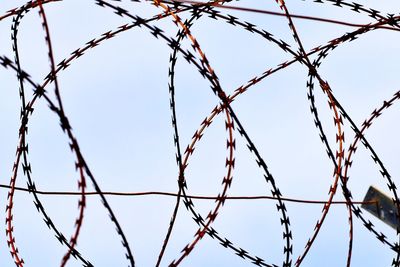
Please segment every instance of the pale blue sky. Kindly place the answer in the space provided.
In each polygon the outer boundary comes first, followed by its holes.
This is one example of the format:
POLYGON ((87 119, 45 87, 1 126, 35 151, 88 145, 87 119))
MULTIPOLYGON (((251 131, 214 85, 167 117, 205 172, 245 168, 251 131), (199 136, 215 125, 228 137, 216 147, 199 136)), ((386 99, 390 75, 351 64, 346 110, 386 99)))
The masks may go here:
MULTIPOLYGON (((58 76, 65 110, 85 158, 103 191, 177 191, 177 172, 170 116, 168 89, 169 47, 161 40, 156 40, 143 26, 124 33, 85 54, 58 76)), ((265 160, 284 197, 325 200, 332 180, 333 167, 318 136, 309 108, 306 85, 308 69, 299 64, 295 64, 260 83, 235 101, 232 106, 265 160)), ((319 74, 330 83, 335 95, 358 125, 398 90, 398 32, 380 30, 365 35, 336 49, 322 63, 319 74)), ((274 45, 237 27, 203 17, 193 26, 192 30, 220 79, 223 89, 230 93, 251 78, 291 58, 274 45)), ((265 200, 241 201, 227 201, 214 225, 217 231, 248 251, 265 259, 267 263, 281 264, 284 259, 282 233, 274 201, 265 200)), ((76 191, 78 174, 74 170, 74 157, 68 146, 68 141, 58 125, 58 118, 40 101, 30 122, 28 138, 33 174, 38 190, 76 191)), ((138 266, 154 266, 166 232, 175 201, 169 197, 148 196, 144 197, 107 197, 128 238, 138 266)), ((67 0, 45 6, 57 63, 92 39, 130 21, 88 1, 67 0)), ((15 196, 14 217, 16 242, 27 266, 57 266, 65 252, 34 208, 32 196, 17 191, 15 196)), ((198 145, 187 169, 188 192, 192 194, 216 195, 221 189, 221 181, 225 174, 226 134, 223 116, 219 116, 198 145)), ((218 101, 196 69, 179 57, 176 70, 176 97, 181 144, 185 148, 196 130, 218 101)), ((99 199, 94 196, 89 196, 78 250, 96 266, 127 266, 119 239, 99 199)), ((16 148, 19 112, 18 83, 14 73, 0 68, 2 86, 0 92, 0 183, 8 185, 16 148)), ((347 212, 345 206, 333 206, 322 229, 303 266, 345 266, 348 237, 347 212)), ((39 83, 49 70, 40 18, 36 10, 26 15, 20 25, 19 42, 22 66, 39 83)), ((396 104, 379 118, 366 135, 397 183, 400 175, 397 153, 400 149, 398 117, 400 106, 396 104)), ((270 190, 241 137, 236 133, 237 144, 234 178, 229 195, 270 195, 270 190)), ((377 240, 356 219, 352 266, 390 266, 394 254, 377 240)), ((362 200, 371 183, 387 193, 387 187, 366 150, 360 145, 351 170, 349 184, 355 200, 362 200)), ((206 236, 181 266, 253 266, 206 236)), ((319 217, 322 206, 287 203, 293 234, 293 261, 301 253, 319 217)), ((291 0, 286 4, 292 13, 318 16, 358 23, 373 22, 369 17, 327 4, 322 5, 307 1, 291 0)), ((72 233, 77 210, 78 197, 47 196, 40 199, 58 227, 68 236, 72 233)), ((306 50, 353 30, 349 27, 294 20, 306 50)), ((180 250, 191 240, 198 228, 183 207, 180 211, 162 266, 166 266, 180 255, 180 250)), ((296 48, 285 18, 222 10, 257 25, 296 48)), ((329 139, 333 141, 336 133, 325 96, 316 88, 316 102, 329 139)), ((10 34, 11 18, 0 21, 0 54, 13 58, 10 34)), ((122 5, 134 14, 146 17, 158 13, 149 3, 132 3, 123 0, 122 5)), ((391 13, 398 13, 400 3, 393 1, 358 1, 366 6, 391 13)), ((279 11, 275 1, 245 0, 235 5, 279 11)), ((0 238, 0 266, 14 266, 7 247, 4 231, 0 238)), ((162 28, 168 36, 175 36, 178 29, 168 18, 153 24, 162 28)), ((395 231, 369 215, 365 215, 392 241, 396 240, 395 231)), ((203 200, 194 202, 205 217, 215 202, 203 200)), ((11 8, 22 5, 25 1, 1 1, 0 14, 11 8)), ((353 139, 353 134, 346 123, 346 149, 353 139)), ((6 206, 7 190, 1 189, 0 208, 6 206)), ((26 186, 26 178, 21 173, 16 183, 20 186, 26 186)), ((68 266, 81 266, 79 262, 71 259, 68 266)), ((344 199, 339 191, 335 200, 344 199)), ((190 44, 186 39, 183 45, 187 49, 190 44)), ((26 86, 29 97, 31 88, 26 86)))

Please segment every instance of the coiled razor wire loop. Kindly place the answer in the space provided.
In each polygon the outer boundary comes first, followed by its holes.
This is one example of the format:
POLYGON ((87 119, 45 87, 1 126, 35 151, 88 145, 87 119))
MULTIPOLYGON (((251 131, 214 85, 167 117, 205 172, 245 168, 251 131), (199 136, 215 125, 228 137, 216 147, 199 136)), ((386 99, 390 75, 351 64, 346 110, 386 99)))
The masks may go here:
MULTIPOLYGON (((351 265, 353 238, 353 215, 362 222, 367 230, 396 253, 391 266, 400 267, 400 228, 396 229, 399 242, 392 243, 388 241, 386 235, 375 228, 371 221, 367 220, 355 202, 348 186, 349 170, 352 165, 352 158, 360 141, 369 152, 392 194, 397 213, 400 214, 400 204, 395 183, 384 164, 364 135, 367 130, 377 118, 400 98, 400 90, 372 112, 370 117, 359 128, 335 96, 328 82, 322 78, 318 71, 323 59, 332 51, 344 43, 354 41, 359 36, 378 29, 400 30, 399 17, 391 14, 384 16, 377 10, 340 0, 315 0, 320 4, 331 3, 335 6, 347 8, 355 13, 364 13, 377 21, 364 25, 346 24, 359 27, 355 30, 308 51, 307 51, 293 21, 292 17, 307 18, 291 15, 284 0, 275 0, 284 13, 278 15, 285 16, 299 51, 294 50, 289 44, 254 24, 243 21, 229 14, 222 14, 216 7, 241 10, 237 7, 224 6, 228 1, 198 2, 147 0, 162 12, 150 18, 143 18, 119 6, 103 0, 94 0, 95 4, 133 21, 90 41, 74 51, 56 66, 54 57, 49 25, 44 7, 48 3, 61 0, 28 1, 24 6, 10 10, 4 15, 0 14, 0 22, 12 16, 11 37, 14 55, 14 62, 5 56, 0 56, 0 64, 17 74, 21 109, 19 139, 7 197, 6 216, 6 228, 7 244, 16 266, 23 267, 25 263, 20 254, 14 234, 13 213, 17 176, 20 167, 27 178, 27 191, 32 193, 37 210, 41 213, 46 224, 63 246, 67 246, 67 251, 61 261, 60 267, 66 266, 71 255, 80 260, 83 266, 94 266, 75 249, 84 220, 84 212, 86 205, 86 176, 90 179, 106 210, 107 210, 121 240, 129 266, 135 266, 134 258, 127 239, 103 192, 86 162, 67 116, 64 111, 57 78, 58 73, 67 69, 77 59, 92 49, 128 30, 141 26, 157 39, 167 44, 171 49, 168 87, 174 140, 178 170, 178 190, 174 207, 168 229, 155 265, 160 266, 174 227, 182 197, 185 207, 192 215, 199 228, 193 240, 183 248, 182 252, 169 266, 178 266, 195 248, 205 234, 218 241, 221 245, 240 257, 258 266, 300 266, 310 251, 328 214, 340 182, 348 211, 349 237, 347 260, 347 266, 351 265), (308 70, 307 97, 310 103, 310 109, 321 140, 333 165, 333 181, 329 189, 329 197, 315 226, 310 238, 295 263, 292 262, 293 246, 293 235, 290 227, 289 212, 286 207, 284 195, 277 186, 277 179, 273 177, 256 145, 252 140, 231 104, 236 98, 264 79, 296 62, 300 63, 308 70), (235 130, 244 139, 258 166, 261 170, 275 200, 280 222, 283 229, 284 249, 284 259, 281 265, 270 263, 261 257, 252 255, 247 251, 221 235, 212 226, 228 197, 228 190, 231 186, 235 161, 234 152, 236 147, 235 130), (40 100, 46 101, 51 111, 59 117, 61 128, 68 138, 70 147, 76 158, 76 168, 79 173, 78 187, 80 194, 78 217, 75 221, 75 229, 69 241, 53 222, 39 198, 28 157, 28 145, 27 138, 29 118, 33 114, 35 105, 40 100), (190 29, 204 15, 216 21, 222 21, 262 37, 293 57, 293 59, 279 64, 276 68, 267 70, 236 89, 232 95, 227 95, 223 89, 209 59, 190 29), (214 207, 205 218, 199 213, 187 191, 185 171, 189 164, 189 160, 202 137, 220 113, 225 113, 226 117, 227 142, 226 173, 214 207), (178 53, 207 80, 213 92, 220 102, 210 113, 195 132, 183 155, 179 134, 175 94, 175 74, 178 53), (42 84, 37 83, 23 70, 18 47, 18 31, 25 14, 34 9, 38 9, 41 18, 50 64, 50 71, 42 84), (335 153, 329 143, 315 103, 314 86, 316 79, 327 99, 334 122, 337 147, 335 153), (179 30, 176 38, 168 37, 161 28, 149 24, 162 19, 171 19, 179 30), (343 129, 347 121, 356 136, 348 149, 344 147, 345 136, 343 129), (32 99, 27 101, 24 83, 28 83, 35 88, 32 99), (50 99, 46 89, 51 83, 55 86, 56 104, 50 99), (192 52, 181 47, 185 37, 191 44, 192 52), (191 17, 183 22, 180 14, 191 12, 191 17), (311 61, 310 56, 317 54, 317 58, 311 61)), ((325 20, 325 22, 342 23, 338 21, 325 20)), ((311 19, 324 21, 324 19, 307 17, 311 19)))
MULTIPOLYGON (((13 21, 12 29, 13 49, 15 52, 15 61, 18 68, 18 77, 20 84, 20 95, 22 104, 21 117, 30 112, 26 108, 25 94, 24 89, 24 82, 22 78, 24 74, 21 69, 18 50, 17 34, 20 21, 25 13, 29 12, 29 6, 32 6, 32 2, 30 2, 20 9, 13 21)), ((77 168, 79 169, 81 179, 78 181, 78 185, 81 189, 82 196, 78 204, 80 208, 79 216, 76 220, 76 234, 71 240, 71 246, 68 244, 69 251, 63 259, 63 267, 67 261, 70 254, 79 255, 79 254, 74 248, 74 244, 73 240, 77 240, 83 220, 83 210, 85 206, 85 180, 81 164, 77 164, 77 168)), ((49 228, 53 228, 54 232, 61 242, 66 242, 63 234, 59 232, 47 214, 43 206, 36 193, 33 191, 36 206, 39 212, 41 212, 44 217, 44 221, 48 224, 49 228)), ((26 135, 27 131, 23 131, 21 139, 23 143, 21 147, 18 148, 18 153, 20 150, 23 154, 23 166, 31 166, 27 159, 28 147, 26 140, 26 135)), ((35 187, 34 183, 31 178, 31 172, 25 172, 28 179, 28 188, 34 189, 35 187)), ((18 259, 18 253, 12 253, 16 258, 16 262, 20 262, 21 267, 23 265, 23 261, 18 259)), ((49 56, 51 59, 53 71, 54 74, 54 59, 51 52, 49 52, 49 56)), ((47 37, 48 42, 48 47, 51 47, 50 38, 47 37)), ((57 93, 59 103, 61 107, 61 99, 57 93)), ((88 266, 90 263, 81 258, 88 266)), ((58 90, 58 83, 56 83, 56 90, 58 90)), ((41 12, 41 13, 44 18, 44 12, 41 12)), ((39 2, 39 6, 41 6, 42 2, 39 2)), ((7 229, 13 229, 12 226, 7 229)), ((9 240, 13 240, 11 236, 9 240)), ((76 161, 79 162, 79 157, 76 161)), ((12 200, 12 195, 9 196, 12 200)), ((56 82, 56 75, 55 80, 56 82)))

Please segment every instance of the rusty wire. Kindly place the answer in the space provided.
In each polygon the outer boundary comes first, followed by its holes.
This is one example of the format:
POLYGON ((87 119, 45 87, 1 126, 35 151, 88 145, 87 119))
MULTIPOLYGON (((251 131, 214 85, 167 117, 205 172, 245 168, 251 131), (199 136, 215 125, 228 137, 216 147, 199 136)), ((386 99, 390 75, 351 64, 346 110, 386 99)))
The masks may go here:
MULTIPOLYGON (((392 266, 400 266, 400 241, 393 243, 368 220, 357 205, 362 204, 376 204, 376 202, 354 201, 348 185, 350 167, 359 142, 368 150, 390 191, 399 214, 400 204, 394 180, 375 150, 365 136, 366 131, 380 115, 400 99, 400 91, 396 92, 378 108, 374 110, 361 126, 357 125, 335 96, 334 90, 318 70, 330 52, 346 42, 352 42, 362 35, 379 29, 400 31, 399 17, 391 14, 383 15, 378 11, 353 2, 338 0, 316 0, 319 4, 329 3, 356 13, 368 15, 372 20, 364 24, 359 24, 332 19, 292 14, 284 0, 275 0, 282 13, 230 5, 230 0, 218 0, 207 2, 158 0, 148 1, 158 9, 159 14, 148 18, 143 18, 118 5, 118 1, 94 0, 95 4, 131 21, 112 31, 108 31, 72 52, 70 56, 56 64, 53 51, 51 28, 46 16, 46 4, 60 0, 38 0, 29 2, 0 15, 0 22, 12 16, 11 38, 13 43, 14 60, 1 55, 0 65, 16 73, 18 78, 19 94, 21 101, 21 121, 16 155, 9 185, 0 185, 1 188, 8 189, 6 212, 6 226, 7 244, 16 266, 22 267, 26 264, 17 246, 18 242, 13 233, 18 231, 13 224, 14 198, 16 190, 32 193, 35 205, 46 223, 60 243, 67 248, 59 266, 66 266, 71 256, 78 259, 84 266, 93 266, 82 251, 78 251, 77 244, 84 219, 87 195, 99 196, 119 236, 128 265, 135 266, 134 254, 123 230, 125 226, 120 224, 105 195, 128 196, 163 195, 177 198, 168 229, 155 265, 177 266, 187 259, 200 241, 207 235, 241 258, 257 266, 300 266, 313 247, 332 204, 344 204, 348 210, 349 237, 346 267, 351 265, 353 245, 353 215, 363 223, 366 229, 395 253, 392 266), (167 44, 171 49, 168 87, 178 171, 179 192, 107 192, 103 190, 85 160, 64 109, 57 76, 90 50, 119 35, 136 27, 142 27, 157 39, 167 44), (329 158, 332 162, 333 175, 328 200, 293 199, 285 196, 279 188, 279 179, 273 176, 259 150, 239 118, 238 112, 231 105, 237 98, 268 77, 294 63, 300 63, 308 70, 307 95, 316 128, 329 158), (209 58, 191 30, 201 17, 222 21, 245 30, 270 42, 293 58, 251 79, 229 95, 223 88, 209 58), (27 137, 29 120, 38 101, 44 101, 59 118, 61 128, 69 140, 71 150, 75 158, 78 174, 78 192, 69 192, 38 190, 35 184, 29 159, 27 137), (266 199, 275 200, 283 238, 283 261, 277 264, 252 254, 221 234, 212 226, 227 200, 245 200, 266 199), (225 114, 227 152, 225 165, 226 171, 219 194, 215 196, 189 195, 185 172, 197 145, 208 128, 221 113, 225 114), (203 121, 184 150, 179 135, 175 93, 175 72, 178 55, 182 55, 185 60, 196 69, 209 84, 219 103, 203 121), (36 82, 23 69, 18 46, 18 29, 24 15, 34 9, 39 12, 48 53, 49 73, 42 84, 36 82), (243 139, 261 171, 273 196, 229 196, 235 164, 236 141, 238 137, 243 139), (294 261, 293 254, 294 240, 286 202, 323 205, 322 212, 302 253, 294 261), (39 195, 79 196, 78 206, 79 211, 75 220, 75 230, 69 239, 58 229, 40 200, 39 195), (351 31, 311 50, 306 50, 301 35, 297 32, 295 19, 303 19, 355 28, 351 31), (179 207, 183 203, 198 227, 198 231, 172 262, 164 263, 163 258, 175 225, 179 207), (218 10, 249 12, 285 17, 297 47, 292 46, 256 25, 218 10), (336 141, 335 148, 329 142, 315 103, 314 84, 319 86, 327 101, 334 124, 336 141), (150 23, 161 20, 174 21, 178 32, 176 37, 170 37, 160 28, 150 23), (192 199, 215 200, 215 205, 204 218, 198 211, 192 199), (349 148, 345 149, 344 124, 349 125, 356 136, 349 148), (20 169, 26 177, 28 188, 15 186, 20 169), (27 100, 25 89, 26 83, 35 89, 32 99, 27 100), (346 201, 333 201, 340 187, 346 201), (49 96, 49 86, 54 86, 55 102, 49 96), (91 181, 95 190, 91 192, 86 191, 87 181, 91 181), (187 50, 181 45, 184 40, 191 43, 191 49, 187 50), (189 13, 190 19, 181 18, 189 13)), ((396 236, 400 240, 400 228, 396 236)))

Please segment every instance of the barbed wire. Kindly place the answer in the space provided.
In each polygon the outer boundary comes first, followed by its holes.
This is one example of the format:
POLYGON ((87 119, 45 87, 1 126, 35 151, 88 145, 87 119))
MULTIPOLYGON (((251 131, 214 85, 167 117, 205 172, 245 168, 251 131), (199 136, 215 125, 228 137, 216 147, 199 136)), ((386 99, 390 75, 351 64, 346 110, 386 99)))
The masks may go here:
POLYGON ((135 266, 134 254, 121 225, 106 196, 167 196, 176 198, 168 229, 162 244, 155 266, 163 265, 164 256, 169 244, 178 214, 179 207, 182 203, 198 227, 194 237, 167 266, 176 267, 187 259, 206 234, 222 246, 253 265, 271 267, 283 267, 300 266, 311 250, 329 213, 331 205, 347 205, 349 235, 346 267, 351 265, 353 246, 353 215, 362 222, 366 230, 395 253, 391 266, 400 267, 400 228, 396 229, 398 242, 387 241, 387 235, 379 231, 364 215, 357 204, 377 205, 377 201, 354 201, 348 185, 350 168, 359 142, 361 142, 369 153, 392 195, 393 203, 400 215, 400 203, 395 182, 384 163, 365 136, 366 132, 377 119, 400 99, 400 91, 396 92, 379 107, 372 111, 371 116, 358 126, 335 96, 334 90, 319 71, 324 59, 335 49, 345 43, 354 41, 360 36, 376 30, 400 31, 400 16, 392 14, 382 15, 380 11, 352 2, 341 0, 314 0, 319 4, 329 4, 356 13, 364 14, 373 19, 364 25, 340 20, 292 14, 284 0, 275 0, 282 12, 277 12, 233 5, 233 0, 215 0, 207 2, 200 2, 185 0, 144 0, 118 1, 94 0, 95 4, 120 17, 128 18, 131 22, 109 31, 79 47, 57 64, 53 52, 51 25, 47 20, 45 7, 49 3, 58 3, 62 0, 32 0, 20 7, 16 7, 0 16, 0 22, 12 16, 11 37, 14 60, 0 54, 0 65, 17 75, 21 110, 18 144, 9 185, 0 184, 0 188, 7 189, 6 228, 7 244, 16 267, 24 267, 25 263, 17 246, 18 242, 14 234, 17 230, 14 224, 14 197, 16 191, 32 193, 34 204, 47 226, 66 249, 59 266, 65 267, 72 256, 80 261, 83 266, 94 266, 76 247, 82 229, 87 196, 99 196, 121 241, 128 266, 135 266), (177 193, 159 191, 137 192, 115 192, 102 190, 84 157, 64 108, 57 77, 80 57, 118 35, 137 27, 145 29, 156 39, 165 43, 171 50, 168 73, 169 80, 168 87, 176 162, 178 167, 177 182, 179 189, 177 193), (257 84, 274 74, 294 64, 299 63, 308 70, 307 97, 315 125, 328 157, 332 164, 333 174, 327 201, 290 198, 280 191, 279 180, 270 171, 266 160, 239 118, 239 112, 231 106, 233 102, 257 84), (281 63, 252 78, 230 94, 222 87, 216 70, 191 29, 203 17, 240 28, 273 44, 292 59, 281 63), (28 126, 38 101, 46 102, 50 110, 58 116, 62 130, 69 140, 69 146, 74 157, 76 170, 79 174, 78 183, 79 192, 38 190, 35 184, 32 171, 32 164, 29 159, 28 126), (274 200, 283 238, 283 262, 278 265, 249 252, 217 231, 213 225, 227 200, 253 200, 257 199, 274 200), (195 68, 209 85, 212 92, 219 102, 199 126, 187 147, 183 149, 179 133, 175 93, 175 74, 179 54, 189 65, 195 68), (225 113, 226 145, 225 173, 217 196, 189 195, 186 170, 198 144, 220 113, 225 113), (26 14, 35 9, 39 11, 48 57, 50 70, 42 83, 38 83, 23 69, 18 46, 19 28, 26 14), (236 141, 238 137, 244 141, 271 191, 271 195, 245 196, 231 196, 229 192, 233 179, 236 153, 236 141), (293 263, 293 233, 286 202, 323 205, 322 212, 303 250, 293 263), (77 214, 72 235, 67 239, 54 222, 38 195, 65 196, 79 196, 77 214), (295 18, 356 28, 351 31, 307 51, 294 21, 295 18), (289 45, 289 41, 284 41, 261 27, 219 10, 259 13, 286 18, 295 46, 289 45), (315 83, 319 86, 327 101, 335 129, 335 133, 327 133, 316 104, 315 83), (130 10, 122 8, 120 2, 148 3, 155 7, 159 14, 146 18, 141 17, 130 10), (204 216, 198 210, 192 199, 214 200, 214 207, 204 216), (152 24, 161 20, 172 21, 176 26, 177 35, 171 38, 163 29, 152 24), (355 136, 350 146, 346 150, 344 128, 349 125, 355 136), (17 179, 21 169, 27 180, 27 188, 17 187, 17 179), (29 101, 25 89, 25 83, 34 88, 33 95, 29 101), (333 201, 339 187, 346 201, 333 201), (55 102, 49 95, 49 86, 54 86, 55 102), (87 192, 87 181, 91 181, 95 191, 87 192), (335 148, 327 141, 330 135, 334 136, 335 148), (191 44, 187 50, 183 44, 186 40, 191 44), (182 19, 189 14, 189 19, 182 19))

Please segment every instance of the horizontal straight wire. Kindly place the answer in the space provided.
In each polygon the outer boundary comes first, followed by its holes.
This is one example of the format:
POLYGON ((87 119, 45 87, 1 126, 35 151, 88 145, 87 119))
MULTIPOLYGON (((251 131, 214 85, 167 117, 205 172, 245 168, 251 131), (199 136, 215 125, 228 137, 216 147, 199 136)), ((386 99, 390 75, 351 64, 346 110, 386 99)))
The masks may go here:
MULTIPOLYGON (((177 2, 186 3, 196 5, 207 5, 212 6, 218 8, 234 10, 248 12, 264 14, 278 16, 286 17, 286 14, 272 11, 256 9, 252 8, 241 7, 237 7, 228 5, 224 5, 217 3, 210 3, 202 2, 187 0, 174 0, 177 2)), ((291 14, 290 17, 294 18, 306 20, 311 20, 328 23, 336 24, 345 26, 356 27, 365 27, 365 24, 358 24, 337 20, 329 19, 318 17, 301 15, 291 14)), ((378 28, 397 31, 400 31, 400 29, 386 26, 379 26, 378 28)))
MULTIPOLYGON (((149 196, 154 195, 175 197, 179 195, 175 193, 165 192, 149 191, 151 192, 101 192, 105 195, 118 196, 149 196)), ((25 188, 19 187, 15 187, 15 190, 25 192, 34 192, 41 195, 49 195, 68 196, 72 196, 83 195, 79 192, 55 191, 48 191, 32 190, 25 188)), ((227 200, 257 200, 264 199, 273 200, 277 200, 277 198, 272 196, 228 196, 224 198, 227 200)), ((289 198, 285 198, 281 197, 280 199, 288 202, 302 203, 309 204, 327 204, 327 201, 310 200, 306 200, 289 198)), ((210 200, 216 200, 222 197, 207 196, 191 195, 186 196, 191 199, 210 200)), ((360 204, 375 205, 378 203, 375 201, 352 201, 353 204, 360 204)), ((84 195, 98 195, 101 193, 95 192, 85 192, 84 195)), ((334 201, 330 204, 346 204, 346 201, 334 201)), ((11 187, 7 185, 0 184, 0 188, 10 189, 11 187)))

